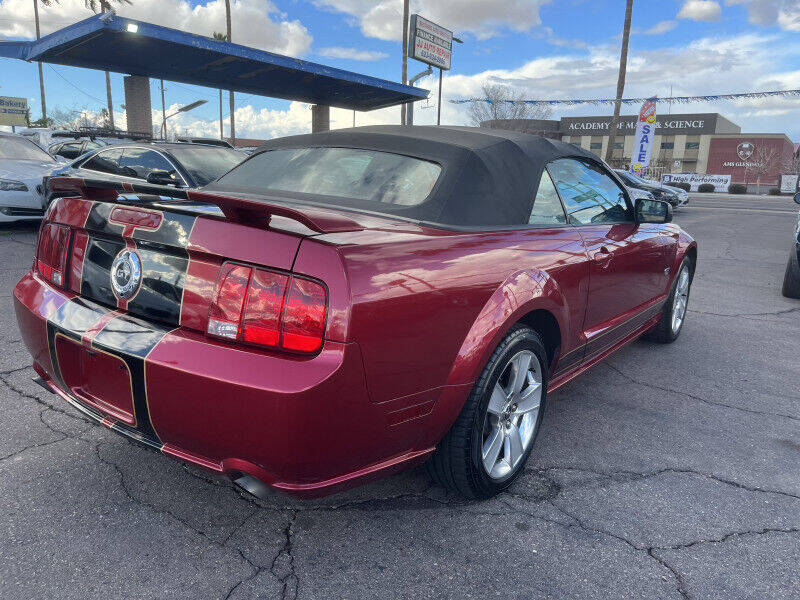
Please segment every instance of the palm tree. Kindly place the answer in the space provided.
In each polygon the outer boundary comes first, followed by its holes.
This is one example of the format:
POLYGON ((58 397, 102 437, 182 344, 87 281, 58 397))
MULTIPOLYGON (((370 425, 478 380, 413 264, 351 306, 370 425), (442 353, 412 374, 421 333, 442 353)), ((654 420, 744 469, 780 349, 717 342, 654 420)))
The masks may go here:
MULTIPOLYGON (((230 134, 231 142, 235 147, 235 108, 234 93, 231 89, 229 93, 230 117, 230 134)), ((225 0, 226 10, 227 42, 232 42, 231 31, 231 11, 230 0, 225 0)))
MULTIPOLYGON (((219 121, 220 125, 220 139, 224 140, 223 110, 223 92, 221 88, 219 91, 219 109, 220 117, 219 121)), ((219 32, 213 32, 213 39, 220 41, 227 41, 227 35, 219 32)))
POLYGON ((630 33, 633 0, 627 0, 622 39, 622 45, 616 97, 614 112, 609 128, 609 132, 608 145, 605 159, 607 163, 611 164, 615 136, 617 132, 620 114, 622 95, 623 97, 626 74, 628 49, 630 33))
MULTIPOLYGON (((86 7, 95 13, 100 12, 104 12, 112 10, 111 2, 131 4, 131 0, 84 0, 86 7)), ((112 97, 110 75, 109 71, 105 71, 107 99, 108 123, 112 131, 115 131, 114 115, 112 97)))

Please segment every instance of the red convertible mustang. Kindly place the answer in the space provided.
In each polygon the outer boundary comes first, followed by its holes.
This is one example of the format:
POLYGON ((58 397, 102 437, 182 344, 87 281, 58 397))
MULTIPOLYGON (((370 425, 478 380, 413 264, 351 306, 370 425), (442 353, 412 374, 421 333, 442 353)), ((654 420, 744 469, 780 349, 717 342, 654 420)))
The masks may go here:
POLYGON ((697 256, 696 243, 671 221, 671 206, 651 198, 632 199, 616 175, 592 154, 565 143, 520 133, 480 129, 388 126, 362 128, 274 140, 202 192, 132 193, 127 185, 57 177, 49 184, 63 195, 50 206, 40 232, 34 265, 13 290, 18 323, 42 384, 103 425, 175 457, 227 475, 257 495, 270 488, 305 496, 329 493, 427 460, 432 476, 464 496, 484 498, 504 489, 519 475, 534 445, 549 393, 643 333, 660 342, 673 342, 681 331, 697 256))

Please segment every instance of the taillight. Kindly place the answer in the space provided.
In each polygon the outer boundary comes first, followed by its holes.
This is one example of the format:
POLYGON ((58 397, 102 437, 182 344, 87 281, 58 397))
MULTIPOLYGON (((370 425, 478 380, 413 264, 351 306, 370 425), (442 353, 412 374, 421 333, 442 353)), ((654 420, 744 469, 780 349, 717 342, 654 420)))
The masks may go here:
POLYGON ((225 263, 221 269, 214 301, 210 311, 207 331, 210 335, 257 345, 313 354, 322 346, 327 306, 327 290, 322 284, 308 279, 232 263, 225 263))
POLYGON ((242 310, 252 269, 248 267, 227 262, 222 268, 218 282, 215 298, 210 312, 207 330, 210 334, 231 339, 238 339, 240 331, 240 325, 242 310))
POLYGON ((242 323, 243 337, 245 341, 257 344, 276 347, 279 345, 281 329, 281 315, 283 310, 285 293, 289 280, 288 276, 259 269, 255 269, 250 282, 242 323))
POLYGON ((36 259, 36 270, 43 278, 60 287, 66 285, 66 276, 69 245, 71 232, 68 227, 51 223, 44 223, 40 231, 36 259))
POLYGON ((314 352, 320 347, 323 336, 326 312, 327 292, 321 284, 310 280, 293 278, 290 291, 287 296, 283 320, 283 348, 304 352, 314 352))

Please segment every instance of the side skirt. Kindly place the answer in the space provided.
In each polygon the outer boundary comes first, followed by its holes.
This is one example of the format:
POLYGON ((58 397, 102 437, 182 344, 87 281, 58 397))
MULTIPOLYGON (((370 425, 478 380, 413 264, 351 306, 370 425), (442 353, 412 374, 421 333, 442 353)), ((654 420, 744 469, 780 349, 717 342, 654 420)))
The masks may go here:
POLYGON ((576 369, 558 375, 551 379, 548 386, 548 393, 552 392, 559 388, 603 360, 610 355, 639 337, 655 325, 660 317, 661 313, 657 312, 654 316, 649 319, 641 326, 622 339, 588 361, 582 364, 576 369))

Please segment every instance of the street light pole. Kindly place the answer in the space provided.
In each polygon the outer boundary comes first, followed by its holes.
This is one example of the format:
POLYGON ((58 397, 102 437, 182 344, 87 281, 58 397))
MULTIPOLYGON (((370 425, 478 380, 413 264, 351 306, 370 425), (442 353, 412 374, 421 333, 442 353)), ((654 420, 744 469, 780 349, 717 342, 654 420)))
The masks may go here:
POLYGON ((437 126, 440 125, 441 119, 441 111, 442 89, 442 79, 443 69, 439 68, 439 81, 438 90, 437 113, 437 126))
POLYGON ((208 102, 207 100, 199 100, 179 108, 173 113, 169 115, 165 115, 163 120, 162 127, 162 135, 165 140, 166 132, 166 123, 167 119, 180 113, 187 112, 204 104, 208 102))

